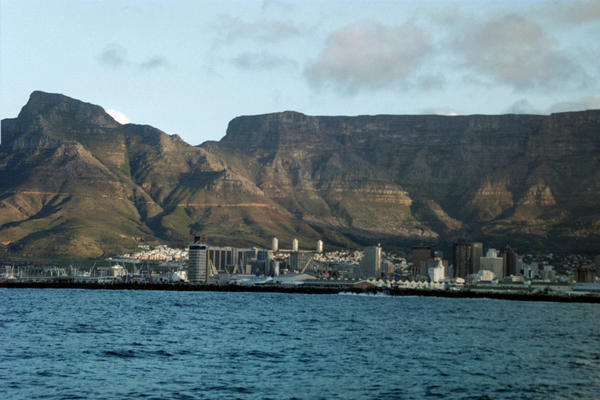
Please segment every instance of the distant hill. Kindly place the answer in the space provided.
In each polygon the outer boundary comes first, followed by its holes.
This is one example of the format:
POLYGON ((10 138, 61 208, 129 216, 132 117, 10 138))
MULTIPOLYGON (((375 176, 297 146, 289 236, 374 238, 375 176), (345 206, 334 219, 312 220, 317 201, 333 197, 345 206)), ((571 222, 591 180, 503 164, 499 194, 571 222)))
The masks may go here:
POLYGON ((267 245, 274 235, 284 244, 297 236, 307 248, 320 238, 331 246, 357 246, 378 241, 390 246, 408 246, 415 243, 446 243, 462 236, 497 246, 509 244, 529 249, 595 252, 600 251, 600 110, 547 115, 398 116, 314 117, 292 112, 234 118, 222 140, 193 146, 150 126, 117 123, 100 107, 57 94, 34 92, 16 119, 3 119, 0 152, 0 258, 42 259, 96 257, 130 250, 140 243, 156 241, 185 245, 193 232, 205 235, 212 244, 267 245))

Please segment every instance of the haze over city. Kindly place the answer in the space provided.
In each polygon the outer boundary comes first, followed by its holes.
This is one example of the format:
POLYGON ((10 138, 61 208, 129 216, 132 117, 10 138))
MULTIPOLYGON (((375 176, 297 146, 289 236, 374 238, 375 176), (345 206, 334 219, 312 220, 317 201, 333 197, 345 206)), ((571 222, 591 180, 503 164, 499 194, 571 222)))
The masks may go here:
POLYGON ((22 1, 2 0, 0 19, 1 118, 15 117, 33 90, 61 93, 104 106, 117 121, 150 124, 172 134, 178 134, 191 145, 222 138, 228 123, 235 116, 293 110, 313 115, 405 114, 543 113, 600 108, 600 72, 597 61, 600 54, 600 2, 486 2, 482 1, 466 2, 303 2, 269 1, 258 2, 160 1, 22 1))

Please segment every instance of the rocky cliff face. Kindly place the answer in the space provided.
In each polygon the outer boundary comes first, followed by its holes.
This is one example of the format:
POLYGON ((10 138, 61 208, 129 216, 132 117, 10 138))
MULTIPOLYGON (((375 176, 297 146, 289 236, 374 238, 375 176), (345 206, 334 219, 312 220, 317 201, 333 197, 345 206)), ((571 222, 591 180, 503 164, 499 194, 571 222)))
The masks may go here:
POLYGON ((600 110, 547 116, 518 115, 445 117, 441 116, 402 116, 314 117, 292 112, 237 118, 230 122, 226 136, 219 142, 211 142, 195 147, 150 126, 117 123, 100 107, 60 95, 35 92, 17 118, 3 120, 0 153, 0 256, 25 258, 92 257, 122 252, 142 242, 161 241, 183 245, 192 232, 204 234, 214 243, 266 246, 273 234, 286 242, 297 236, 306 243, 321 238, 336 246, 355 245, 376 241, 398 245, 425 242, 442 242, 465 236, 500 246, 509 242, 522 247, 596 251, 600 248, 600 110))
POLYGON ((555 248, 559 245, 589 247, 598 237, 600 202, 600 110, 542 116, 531 115, 467 116, 405 116, 313 117, 291 112, 236 118, 230 124, 225 138, 219 143, 204 145, 208 150, 220 155, 235 154, 247 167, 251 178, 264 192, 299 218, 314 224, 368 237, 387 236, 420 240, 451 240, 463 236, 502 243, 510 240, 526 246, 540 245, 555 248))

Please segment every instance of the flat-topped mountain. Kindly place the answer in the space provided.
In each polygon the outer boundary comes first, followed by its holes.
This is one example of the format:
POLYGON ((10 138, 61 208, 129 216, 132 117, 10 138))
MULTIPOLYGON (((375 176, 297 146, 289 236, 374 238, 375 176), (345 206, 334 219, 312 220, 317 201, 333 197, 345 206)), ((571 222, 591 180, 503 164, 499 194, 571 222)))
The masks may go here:
POLYGON ((222 140, 193 146, 150 126, 117 123, 100 107, 56 94, 34 92, 16 119, 3 119, 0 152, 0 253, 7 257, 37 258, 52 257, 94 257, 130 250, 140 243, 157 240, 184 246, 192 232, 205 235, 212 244, 267 245, 272 235, 285 242, 297 237, 307 246, 320 237, 333 246, 358 245, 380 241, 388 245, 407 246, 414 243, 445 242, 464 237, 500 246, 507 243, 529 249, 548 248, 557 251, 599 251, 600 243, 600 110, 541 115, 458 116, 414 115, 389 115, 346 117, 314 117, 292 112, 234 118, 222 140))

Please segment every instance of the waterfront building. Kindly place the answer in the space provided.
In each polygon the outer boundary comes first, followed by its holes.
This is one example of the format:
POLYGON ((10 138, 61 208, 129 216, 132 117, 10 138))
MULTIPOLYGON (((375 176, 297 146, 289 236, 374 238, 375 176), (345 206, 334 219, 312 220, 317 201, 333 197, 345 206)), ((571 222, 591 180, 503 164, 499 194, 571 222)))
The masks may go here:
POLYGON ((360 262, 359 267, 359 275, 364 278, 379 278, 381 275, 381 265, 382 249, 379 244, 376 246, 369 246, 364 249, 364 255, 360 262))
POLYGON ((246 264, 250 260, 256 258, 256 249, 249 249, 230 247, 223 247, 209 246, 207 249, 209 268, 212 266, 218 271, 231 273, 238 268, 246 264))
POLYGON ((301 272, 306 269, 306 268, 313 258, 314 254, 310 252, 300 252, 297 251, 290 253, 290 262, 289 262, 291 270, 301 272))
POLYGON ((270 275, 272 271, 271 272, 272 267, 273 253, 272 251, 264 250, 258 250, 256 260, 251 262, 255 268, 252 272, 261 274, 270 275))
POLYGON ((233 265, 233 248, 229 247, 215 247, 211 246, 207 248, 209 264, 213 266, 217 271, 226 271, 227 267, 233 265))
POLYGON ((126 268, 120 265, 111 265, 113 266, 103 267, 97 267, 97 271, 99 276, 104 277, 123 277, 128 275, 128 272, 126 268))
POLYGON ((542 280, 547 281, 554 281, 556 278, 556 274, 552 265, 543 265, 543 269, 540 273, 542 280))
POLYGON ((196 236, 195 235, 194 242, 189 245, 188 278, 190 283, 196 284, 201 283, 206 283, 208 279, 207 246, 205 243, 203 243, 200 237, 196 236))
POLYGON ((530 279, 530 280, 534 278, 536 274, 535 274, 534 270, 535 271, 530 265, 524 265, 522 268, 522 274, 525 278, 530 279))
POLYGON ((440 265, 444 268, 440 271, 444 274, 442 278, 446 278, 448 270, 448 264, 447 260, 443 260, 439 257, 435 257, 427 261, 421 261, 419 270, 418 274, 415 278, 415 280, 420 281, 425 279, 431 281, 431 274, 430 270, 437 267, 440 265))
POLYGON ((491 271, 495 277, 500 278, 504 277, 504 262, 503 257, 499 257, 496 249, 488 249, 485 257, 480 257, 480 271, 484 270, 491 271))
POLYGON ((414 246, 412 249, 412 258, 413 266, 411 272, 412 278, 415 279, 419 276, 427 275, 427 268, 425 263, 434 259, 434 249, 430 246, 414 246))
POLYGON ((507 246, 503 255, 504 265, 504 276, 517 275, 519 274, 518 264, 519 260, 518 259, 518 255, 515 249, 507 246))
POLYGON ((594 282, 596 275, 594 266, 583 266, 575 267, 573 271, 574 279, 577 283, 584 282, 594 282))
POLYGON ((495 278, 495 274, 491 271, 489 270, 481 269, 477 274, 477 281, 486 282, 491 282, 495 278))
POLYGON ((454 277, 466 278, 471 272, 471 251, 472 245, 465 240, 461 239, 453 245, 454 273, 454 277))
POLYGON ((437 259, 437 265, 428 268, 428 274, 430 282, 441 282, 444 278, 445 280, 445 268, 443 264, 441 259, 437 259))
POLYGON ((483 244, 480 242, 474 242, 471 246, 471 269, 470 274, 478 273, 480 269, 480 259, 483 255, 483 244))
POLYGON ((389 276, 393 276, 395 272, 395 267, 394 263, 388 260, 384 260, 382 263, 382 269, 385 274, 389 276))

